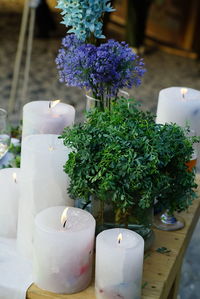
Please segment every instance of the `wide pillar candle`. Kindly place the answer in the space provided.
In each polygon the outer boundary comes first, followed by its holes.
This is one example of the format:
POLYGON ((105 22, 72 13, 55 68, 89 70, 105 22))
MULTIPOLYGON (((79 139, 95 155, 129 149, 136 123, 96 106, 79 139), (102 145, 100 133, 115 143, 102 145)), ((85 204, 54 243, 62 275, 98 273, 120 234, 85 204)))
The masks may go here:
POLYGON ((0 190, 1 194, 0 199, 0 237, 14 238, 16 237, 17 227, 18 210, 19 190, 19 177, 20 169, 18 168, 7 168, 0 170, 0 190))
POLYGON ((141 286, 143 266, 144 244, 143 238, 135 232, 125 229, 119 229, 114 229, 106 230, 97 235, 96 248, 96 265, 95 284, 96 298, 99 299, 115 298, 132 299, 137 299, 141 298, 141 286))
POLYGON ((70 206, 74 205, 74 201, 70 199, 67 190, 69 183, 69 178, 63 169, 63 166, 67 160, 70 150, 64 146, 62 140, 58 139, 58 135, 48 134, 46 135, 31 135, 24 138, 22 142, 21 163, 20 195, 19 202, 18 237, 17 243, 19 251, 25 256, 31 257, 32 247, 32 242, 34 222, 34 218, 38 212, 49 207, 57 205, 66 205, 70 206))
POLYGON ((95 230, 95 220, 91 214, 78 208, 68 208, 66 214, 66 220, 61 222, 61 218, 63 211, 66 211, 64 206, 60 206, 58 207, 52 207, 42 211, 35 217, 34 248, 34 281, 38 287, 56 293, 73 293, 78 292, 86 288, 89 284, 91 280, 92 274, 93 250, 95 230))
POLYGON ((63 103, 56 103, 56 101, 34 101, 26 104, 23 108, 23 129, 22 133, 23 137, 34 134, 61 134, 64 128, 73 124, 75 117, 75 110, 73 106, 63 103))
POLYGON ((195 131, 198 136, 200 136, 200 91, 193 89, 189 88, 177 87, 170 87, 160 91, 159 96, 157 110, 157 115, 156 122, 161 124, 170 123, 175 123, 183 127, 189 125, 191 129, 195 131))

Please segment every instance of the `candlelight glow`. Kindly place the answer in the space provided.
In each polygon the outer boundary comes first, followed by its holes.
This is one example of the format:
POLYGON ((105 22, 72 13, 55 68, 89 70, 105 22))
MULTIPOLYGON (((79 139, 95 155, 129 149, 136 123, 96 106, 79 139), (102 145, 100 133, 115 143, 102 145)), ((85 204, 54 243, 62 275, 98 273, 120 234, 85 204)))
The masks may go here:
POLYGON ((183 98, 185 98, 185 96, 188 91, 188 89, 186 88, 181 88, 181 93, 183 98))
POLYGON ((49 108, 52 108, 56 106, 60 101, 61 100, 57 100, 53 101, 50 101, 49 104, 49 108))
POLYGON ((122 234, 121 233, 119 234, 117 239, 119 244, 121 243, 122 239, 122 234))
POLYGON ((67 207, 66 207, 63 212, 61 216, 61 223, 63 227, 65 227, 67 220, 67 213, 69 208, 67 207))
POLYGON ((15 183, 17 182, 17 174, 15 173, 14 172, 12 176, 15 183))

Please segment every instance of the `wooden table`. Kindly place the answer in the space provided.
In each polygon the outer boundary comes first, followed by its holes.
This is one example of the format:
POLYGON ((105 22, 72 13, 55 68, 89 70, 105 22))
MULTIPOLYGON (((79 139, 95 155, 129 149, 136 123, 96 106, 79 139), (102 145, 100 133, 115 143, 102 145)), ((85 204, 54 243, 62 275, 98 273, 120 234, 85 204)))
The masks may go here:
MULTIPOLYGON (((152 249, 146 253, 144 263, 143 284, 142 299, 176 299, 177 295, 180 277, 181 267, 185 251, 186 250, 200 214, 200 187, 198 187, 198 191, 199 197, 194 200, 193 204, 188 211, 181 214, 185 221, 185 226, 182 230, 171 232, 160 231, 155 228, 155 241, 152 249), (161 254, 155 250, 161 247, 165 247, 171 251, 169 253, 161 254)), ((71 295, 57 295, 42 290, 38 288, 33 283, 27 291, 27 299, 50 299, 54 298, 65 299, 95 299, 94 287, 92 285, 83 292, 71 295)), ((200 180, 200 176, 198 176, 197 181, 199 184, 200 180)))

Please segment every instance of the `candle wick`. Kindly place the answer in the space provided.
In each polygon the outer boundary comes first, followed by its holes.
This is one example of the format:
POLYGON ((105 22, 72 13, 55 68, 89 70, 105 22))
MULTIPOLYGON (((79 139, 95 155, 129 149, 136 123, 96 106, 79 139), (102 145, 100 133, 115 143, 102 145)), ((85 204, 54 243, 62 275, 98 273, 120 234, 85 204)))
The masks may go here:
POLYGON ((183 92, 182 96, 184 100, 185 98, 185 94, 183 92))
POLYGON ((65 220, 63 224, 63 227, 64 229, 67 222, 67 220, 65 220))
POLYGON ((120 238, 119 240, 118 238, 118 244, 122 243, 121 242, 120 238))
POLYGON ((51 109, 51 102, 49 102, 49 109, 51 109))

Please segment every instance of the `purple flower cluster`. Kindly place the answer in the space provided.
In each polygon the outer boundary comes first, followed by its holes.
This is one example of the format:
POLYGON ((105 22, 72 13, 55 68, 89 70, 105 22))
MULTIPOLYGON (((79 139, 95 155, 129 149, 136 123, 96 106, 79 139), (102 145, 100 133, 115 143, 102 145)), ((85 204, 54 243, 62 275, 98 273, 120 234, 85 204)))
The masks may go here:
POLYGON ((62 46, 56 59, 56 62, 59 70, 60 80, 61 82, 65 82, 67 86, 75 86, 89 90, 93 93, 93 96, 102 100, 108 98, 117 96, 119 89, 125 88, 129 88, 140 85, 141 81, 141 78, 145 72, 143 60, 139 58, 125 42, 119 42, 112 40, 108 40, 108 42, 104 43, 97 47, 97 46, 90 44, 86 44, 76 38, 75 35, 68 35, 63 39, 62 46))

